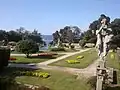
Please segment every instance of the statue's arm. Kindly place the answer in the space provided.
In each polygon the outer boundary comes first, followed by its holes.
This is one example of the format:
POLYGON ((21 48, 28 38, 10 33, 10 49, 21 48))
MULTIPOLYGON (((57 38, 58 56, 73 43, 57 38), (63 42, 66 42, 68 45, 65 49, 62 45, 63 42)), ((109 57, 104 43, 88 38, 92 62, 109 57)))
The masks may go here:
POLYGON ((103 29, 104 25, 103 25, 97 30, 96 31, 96 35, 98 35, 101 31, 103 29))

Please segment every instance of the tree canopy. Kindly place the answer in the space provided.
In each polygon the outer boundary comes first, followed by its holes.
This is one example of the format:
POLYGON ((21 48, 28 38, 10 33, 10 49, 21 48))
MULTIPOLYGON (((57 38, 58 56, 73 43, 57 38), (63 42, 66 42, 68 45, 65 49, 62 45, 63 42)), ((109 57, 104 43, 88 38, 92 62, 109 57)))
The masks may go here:
POLYGON ((27 30, 24 29, 26 28, 20 27, 19 29, 7 31, 4 30, 0 30, 0 41, 5 40, 7 38, 9 42, 12 41, 18 42, 18 41, 22 40, 31 39, 37 43, 39 43, 43 44, 44 42, 43 41, 40 33, 37 33, 39 32, 35 29, 31 32, 27 30))

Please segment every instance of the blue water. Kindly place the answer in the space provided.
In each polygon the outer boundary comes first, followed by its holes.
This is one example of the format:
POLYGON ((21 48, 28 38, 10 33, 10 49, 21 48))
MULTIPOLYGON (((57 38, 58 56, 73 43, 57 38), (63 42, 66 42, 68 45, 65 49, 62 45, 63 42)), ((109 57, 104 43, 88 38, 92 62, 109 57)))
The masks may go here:
POLYGON ((52 35, 42 35, 43 40, 46 42, 46 46, 39 49, 42 50, 47 50, 48 49, 48 45, 53 39, 52 35))

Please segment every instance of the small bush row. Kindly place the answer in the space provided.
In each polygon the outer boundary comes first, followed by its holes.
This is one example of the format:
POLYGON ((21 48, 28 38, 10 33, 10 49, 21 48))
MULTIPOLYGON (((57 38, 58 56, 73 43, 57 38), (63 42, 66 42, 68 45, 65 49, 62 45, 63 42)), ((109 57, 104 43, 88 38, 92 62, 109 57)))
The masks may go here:
POLYGON ((66 60, 67 63, 72 64, 80 63, 80 61, 78 60, 66 60))
POLYGON ((12 57, 10 57, 9 60, 11 61, 18 60, 16 58, 12 57))
POLYGON ((66 60, 67 63, 72 64, 80 63, 80 60, 78 60, 84 58, 84 56, 77 56, 77 60, 66 60))
POLYGON ((51 48, 50 51, 65 51, 65 49, 61 47, 57 47, 59 48, 51 48))
POLYGON ((45 72, 34 72, 28 71, 24 71, 20 72, 22 71, 16 71, 18 72, 14 72, 13 75, 20 76, 34 76, 38 77, 47 78, 51 75, 50 74, 45 72))
POLYGON ((77 59, 81 59, 85 57, 83 56, 77 56, 77 59))

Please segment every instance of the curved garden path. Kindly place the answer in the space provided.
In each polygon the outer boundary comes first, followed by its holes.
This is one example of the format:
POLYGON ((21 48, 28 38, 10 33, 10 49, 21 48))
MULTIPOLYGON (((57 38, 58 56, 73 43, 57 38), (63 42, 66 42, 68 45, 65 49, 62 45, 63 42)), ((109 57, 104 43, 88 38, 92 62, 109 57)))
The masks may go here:
MULTIPOLYGON (((80 77, 83 76, 88 77, 97 75, 96 74, 96 66, 99 59, 96 60, 90 65, 86 68, 82 69, 72 68, 67 67, 53 66, 49 66, 48 64, 55 62, 68 57, 82 52, 90 50, 91 49, 84 49, 86 50, 81 50, 77 52, 69 53, 66 54, 66 55, 59 57, 55 59, 53 59, 43 62, 35 64, 36 63, 26 64, 13 64, 11 63, 7 66, 10 67, 18 67, 31 68, 38 69, 53 70, 57 70, 66 72, 74 74, 80 76, 80 77)), ((19 54, 19 56, 23 55, 24 54, 19 54)))

